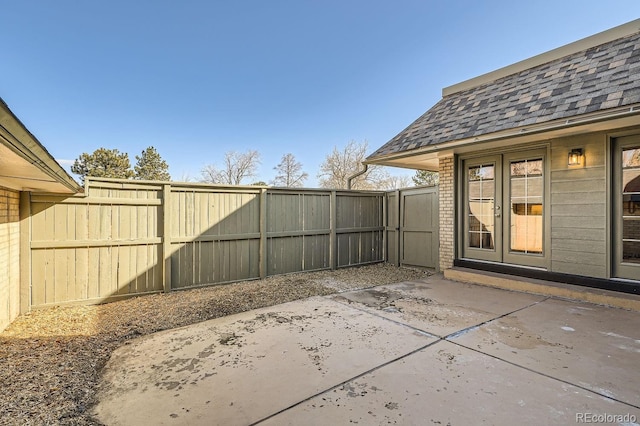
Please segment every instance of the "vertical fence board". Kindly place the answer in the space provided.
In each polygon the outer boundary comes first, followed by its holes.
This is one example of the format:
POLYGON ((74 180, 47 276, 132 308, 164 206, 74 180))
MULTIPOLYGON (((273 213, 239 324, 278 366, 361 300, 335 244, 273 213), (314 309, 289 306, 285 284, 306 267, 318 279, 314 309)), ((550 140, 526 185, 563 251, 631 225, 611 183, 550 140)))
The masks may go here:
MULTIPOLYGON (((79 254, 77 249, 66 249, 67 257, 67 273, 68 275, 66 285, 67 283, 67 299, 79 300, 85 297, 84 294, 86 291, 85 278, 79 274, 83 270, 78 271, 78 258, 79 254)), ((86 253, 83 249, 82 251, 86 253)))
POLYGON ((111 270, 110 259, 112 248, 110 247, 100 247, 98 250, 98 291, 99 289, 98 298, 103 294, 107 294, 111 291, 113 286, 111 282, 111 270))
POLYGON ((110 247, 110 255, 109 255, 106 263, 108 268, 111 279, 107 284, 110 286, 108 291, 110 295, 123 295, 119 291, 120 286, 119 279, 118 268, 119 264, 118 260, 120 249, 119 251, 119 246, 115 246, 110 247))
POLYGON ((54 227, 53 231, 54 235, 54 240, 59 241, 64 241, 68 239, 67 224, 67 216, 68 212, 66 208, 62 205, 56 204, 53 208, 53 215, 54 227))
POLYGON ((147 246, 139 246, 131 248, 135 253, 135 262, 132 262, 132 272, 134 277, 133 283, 134 293, 143 293, 149 291, 148 289, 153 286, 148 286, 146 281, 147 277, 146 269, 147 261, 147 246))
POLYGON ((99 263, 100 252, 100 248, 87 248, 88 265, 87 278, 87 299, 95 299, 100 296, 99 277, 99 269, 100 261, 99 263))
POLYGON ((162 291, 166 291, 164 286, 165 282, 164 269, 160 262, 163 262, 164 259, 162 255, 162 251, 157 246, 153 246, 149 245, 148 247, 150 255, 147 257, 150 259, 149 264, 156 266, 149 268, 150 273, 148 276, 147 282, 150 287, 148 291, 153 291, 157 292, 162 291))
POLYGON ((111 206, 105 205, 100 205, 100 231, 99 240, 105 240, 112 239, 111 226, 111 220, 112 210, 111 206))
POLYGON ((45 290, 44 294, 43 303, 51 303, 55 302, 55 248, 50 250, 45 250, 45 270, 46 274, 44 278, 45 290))
POLYGON ((137 293, 136 284, 136 261, 137 263, 135 247, 129 246, 120 247, 120 257, 121 261, 119 266, 121 271, 120 288, 121 294, 133 294, 137 293))
POLYGON ((38 251, 33 251, 31 256, 33 264, 39 266, 32 268, 32 279, 31 302, 32 305, 40 305, 46 303, 46 254, 47 250, 40 250, 38 251))
POLYGON ((56 303, 67 300, 70 300, 67 289, 67 282, 68 278, 67 269, 67 255, 66 250, 60 249, 55 249, 53 255, 54 268, 53 285, 53 292, 54 296, 52 301, 56 303))

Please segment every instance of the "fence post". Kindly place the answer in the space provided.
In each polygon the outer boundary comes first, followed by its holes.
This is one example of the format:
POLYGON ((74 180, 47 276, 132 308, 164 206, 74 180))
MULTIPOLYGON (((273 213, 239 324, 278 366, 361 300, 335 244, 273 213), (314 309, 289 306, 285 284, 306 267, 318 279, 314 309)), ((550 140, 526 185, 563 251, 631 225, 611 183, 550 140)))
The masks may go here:
POLYGON ((163 278, 163 288, 165 293, 170 292, 172 287, 171 278, 171 242, 170 219, 170 212, 171 208, 170 204, 171 184, 164 184, 163 189, 162 202, 161 206, 163 230, 162 241, 162 252, 163 260, 162 264, 163 278))
POLYGON ((329 254, 329 258, 331 270, 336 270, 338 265, 337 252, 337 194, 335 190, 332 190, 330 194, 330 231, 329 254))
POLYGON ((403 224, 404 204, 402 198, 403 194, 400 190, 396 190, 396 205, 394 206, 397 219, 395 231, 394 235, 395 239, 396 255, 396 266, 399 267, 402 261, 401 257, 404 252, 401 246, 403 243, 403 239, 402 234, 403 224))
POLYGON ((263 187, 260 191, 259 201, 260 205, 259 210, 260 211, 259 222, 260 239, 259 246, 259 273, 261 280, 267 276, 267 252, 266 254, 267 246, 267 207, 267 189, 263 187))
POLYGON ((26 191, 20 192, 19 208, 20 230, 20 293, 19 312, 22 314, 29 312, 31 309, 31 250, 31 193, 26 191))
MULTIPOLYGON (((432 244, 432 248, 435 257, 434 262, 435 266, 435 270, 437 273, 441 272, 439 263, 440 237, 439 227, 440 225, 439 218, 435 225, 436 230, 434 234, 435 234, 435 238, 436 242, 432 244)), ((435 197, 433 201, 435 205, 435 209, 432 210, 438 214, 438 218, 440 217, 439 204, 439 187, 437 184, 435 187, 435 197)), ((454 219, 454 223, 456 223, 455 218, 454 219)))
POLYGON ((388 257, 387 238, 388 230, 387 232, 388 224, 388 211, 387 213, 388 205, 388 196, 389 192, 388 191, 383 194, 382 199, 382 224, 383 229, 382 234, 382 259, 384 263, 389 261, 388 257))

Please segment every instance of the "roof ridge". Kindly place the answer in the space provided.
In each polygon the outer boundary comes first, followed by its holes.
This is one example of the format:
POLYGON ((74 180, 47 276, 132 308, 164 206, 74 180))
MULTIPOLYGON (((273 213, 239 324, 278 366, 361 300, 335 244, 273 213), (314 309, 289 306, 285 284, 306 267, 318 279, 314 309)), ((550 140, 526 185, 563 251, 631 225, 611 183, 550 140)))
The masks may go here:
POLYGON ((640 33, 640 18, 587 37, 515 63, 481 75, 447 87, 442 89, 442 98, 447 96, 463 91, 475 88, 538 66, 611 42, 640 33))

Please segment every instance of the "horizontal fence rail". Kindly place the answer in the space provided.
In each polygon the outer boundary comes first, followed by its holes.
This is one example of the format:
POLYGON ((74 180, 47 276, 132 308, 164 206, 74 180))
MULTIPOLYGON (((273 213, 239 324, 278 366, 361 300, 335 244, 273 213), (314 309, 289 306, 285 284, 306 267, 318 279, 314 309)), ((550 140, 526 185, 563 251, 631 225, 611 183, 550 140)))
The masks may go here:
POLYGON ((92 303, 115 300, 125 297, 253 279, 285 273, 331 269, 385 261, 385 192, 270 188, 242 186, 219 186, 187 183, 131 181, 112 179, 87 179, 85 195, 68 197, 46 194, 31 194, 30 206, 31 305, 35 307, 69 303, 92 303))

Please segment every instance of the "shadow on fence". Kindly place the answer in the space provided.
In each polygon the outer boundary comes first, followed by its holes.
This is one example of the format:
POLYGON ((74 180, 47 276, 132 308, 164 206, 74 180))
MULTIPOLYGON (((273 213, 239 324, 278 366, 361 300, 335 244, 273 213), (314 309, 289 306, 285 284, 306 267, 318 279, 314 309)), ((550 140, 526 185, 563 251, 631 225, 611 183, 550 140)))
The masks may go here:
POLYGON ((183 183, 141 182, 110 179, 89 179, 85 196, 64 197, 45 194, 32 194, 30 202, 31 305, 35 307, 73 303, 97 303, 137 295, 252 279, 293 272, 340 268, 384 261, 384 192, 272 189, 257 187, 233 187, 183 183))

